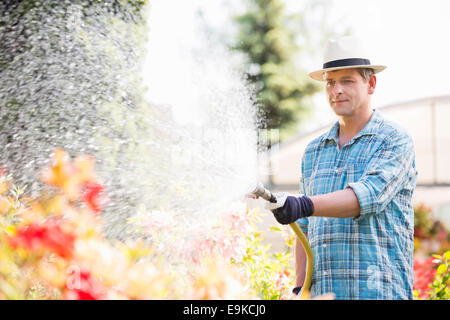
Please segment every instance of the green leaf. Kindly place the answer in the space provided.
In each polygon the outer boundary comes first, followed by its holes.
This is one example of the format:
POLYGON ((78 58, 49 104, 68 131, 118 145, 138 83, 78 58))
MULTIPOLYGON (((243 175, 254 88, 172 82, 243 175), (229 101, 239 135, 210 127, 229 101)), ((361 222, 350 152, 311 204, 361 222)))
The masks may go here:
POLYGON ((450 260, 450 251, 446 251, 443 256, 445 260, 450 260))
POLYGON ((437 270, 437 274, 440 275, 447 271, 448 267, 444 264, 443 264, 439 265, 439 266, 437 270))

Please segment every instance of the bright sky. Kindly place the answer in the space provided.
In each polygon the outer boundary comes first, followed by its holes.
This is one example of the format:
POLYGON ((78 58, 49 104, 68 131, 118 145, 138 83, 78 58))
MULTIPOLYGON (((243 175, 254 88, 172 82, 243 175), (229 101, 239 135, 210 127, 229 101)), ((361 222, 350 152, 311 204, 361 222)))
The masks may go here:
MULTIPOLYGON (((336 30, 341 30, 344 25, 350 27, 354 35, 366 40, 366 46, 373 52, 372 62, 387 65, 387 69, 379 74, 376 93, 373 97, 373 107, 380 107, 389 104, 438 95, 450 94, 450 84, 447 78, 450 70, 450 41, 448 35, 450 28, 450 1, 444 0, 328 0, 329 24, 336 30)), ((157 33, 174 39, 175 45, 186 40, 186 34, 195 36, 195 32, 191 28, 187 33, 185 28, 189 23, 184 23, 184 27, 180 28, 181 23, 174 22, 187 21, 184 17, 193 15, 185 13, 193 10, 194 5, 199 5, 206 10, 205 18, 216 28, 229 28, 225 10, 238 6, 241 0, 219 0, 215 1, 201 0, 187 2, 183 0, 154 0, 155 6, 164 4, 165 9, 154 15, 160 17, 165 31, 157 33), (168 28, 171 24, 168 20, 173 22, 173 33, 168 28), (177 6, 178 10, 173 11, 173 6, 177 6)), ((324 96, 316 96, 316 110, 315 119, 311 126, 326 124, 334 119, 324 96)), ((303 67, 307 70, 313 70, 322 66, 322 55, 313 56, 311 63, 303 67)), ((297 6, 301 7, 304 2, 296 0, 286 0, 288 7, 295 12, 297 6)), ((176 48, 163 48, 161 58, 166 60, 169 53, 176 54, 176 48)), ((316 28, 311 25, 311 33, 316 28)))

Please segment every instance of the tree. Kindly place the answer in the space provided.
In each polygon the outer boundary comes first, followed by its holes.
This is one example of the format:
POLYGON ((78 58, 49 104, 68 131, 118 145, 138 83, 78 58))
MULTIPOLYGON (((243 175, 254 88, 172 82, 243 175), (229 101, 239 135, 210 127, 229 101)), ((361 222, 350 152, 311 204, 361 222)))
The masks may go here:
POLYGON ((239 27, 238 42, 234 49, 242 51, 248 56, 248 62, 245 72, 250 83, 254 85, 259 103, 260 113, 264 120, 261 124, 261 128, 274 129, 279 129, 280 140, 284 140, 297 131, 299 122, 306 118, 312 106, 308 99, 321 88, 308 78, 307 74, 297 67, 294 60, 300 48, 295 42, 296 34, 294 26, 299 26, 297 17, 285 15, 285 4, 280 0, 247 0, 247 12, 235 18, 239 27))

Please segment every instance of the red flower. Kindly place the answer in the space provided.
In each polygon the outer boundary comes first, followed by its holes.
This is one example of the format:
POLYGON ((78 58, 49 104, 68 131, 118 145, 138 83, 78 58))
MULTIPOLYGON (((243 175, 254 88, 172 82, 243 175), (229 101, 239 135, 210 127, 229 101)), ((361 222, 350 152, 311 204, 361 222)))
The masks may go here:
POLYGON ((96 278, 92 276, 90 272, 86 270, 80 270, 79 272, 75 272, 71 277, 73 278, 71 282, 66 281, 64 296, 64 300, 97 300, 102 299, 106 297, 105 290, 103 286, 96 278))
POLYGON ((92 211, 97 214, 101 212, 103 207, 104 200, 102 196, 104 190, 104 186, 102 184, 95 182, 88 182, 85 184, 84 191, 82 197, 82 201, 85 202, 92 211))
POLYGON ((41 224, 35 223, 19 228, 14 236, 9 238, 9 244, 15 248, 19 247, 27 249, 31 251, 39 251, 47 249, 64 258, 71 258, 74 245, 75 236, 64 231, 61 226, 61 219, 51 218, 41 224))
POLYGON ((414 257, 414 282, 413 289, 419 291, 419 298, 427 298, 430 290, 431 290, 430 285, 434 278, 436 271, 436 264, 432 262, 435 258, 431 257, 425 260, 419 260, 414 257))

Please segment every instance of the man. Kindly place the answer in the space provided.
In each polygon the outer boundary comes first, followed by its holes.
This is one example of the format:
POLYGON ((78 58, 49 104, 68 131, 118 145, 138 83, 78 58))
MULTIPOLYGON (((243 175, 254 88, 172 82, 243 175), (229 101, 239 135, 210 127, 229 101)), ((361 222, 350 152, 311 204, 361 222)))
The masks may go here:
MULTIPOLYGON (((339 120, 328 132, 310 142, 306 148, 301 165, 300 197, 282 193, 276 194, 277 203, 267 205, 281 224, 288 224, 296 221, 307 235, 314 255, 314 269, 310 295, 315 296, 333 292, 337 299, 412 299, 413 273, 413 245, 414 214, 411 200, 416 183, 417 175, 413 142, 409 134, 399 126, 384 119, 380 112, 372 108, 371 101, 377 82, 376 73, 385 70, 385 66, 373 65, 354 37, 344 37, 328 43, 323 68, 309 74, 311 78, 325 83, 329 103, 339 120)), ((295 251, 296 261, 296 293, 302 287, 305 274, 306 255, 298 240, 295 251)))

